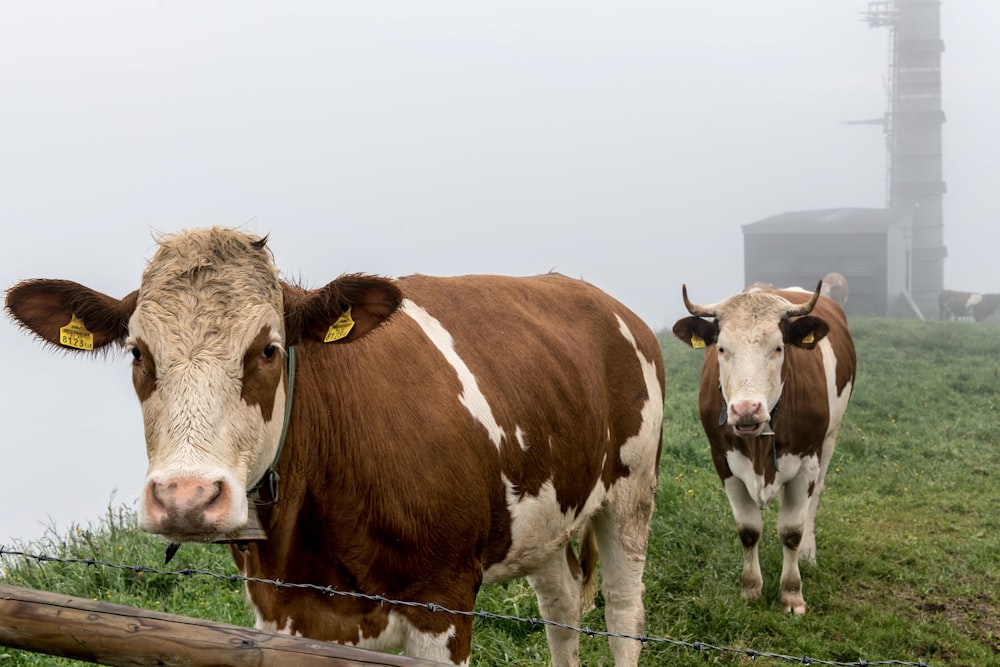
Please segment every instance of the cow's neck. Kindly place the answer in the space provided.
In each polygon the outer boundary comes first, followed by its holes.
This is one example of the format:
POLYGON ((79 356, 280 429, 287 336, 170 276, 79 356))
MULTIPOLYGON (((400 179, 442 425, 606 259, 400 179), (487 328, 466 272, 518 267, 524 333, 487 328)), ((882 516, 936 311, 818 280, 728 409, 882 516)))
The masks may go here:
POLYGON ((277 504, 280 498, 279 477, 276 468, 284 448, 289 425, 294 393, 296 370, 296 346, 289 346, 287 357, 287 387, 282 427, 277 448, 273 460, 259 481, 248 490, 248 521, 245 527, 217 542, 244 544, 251 541, 266 540, 267 536, 261 525, 256 508, 261 505, 277 504))
POLYGON ((277 448, 272 462, 259 481, 247 491, 251 509, 256 505, 277 503, 279 499, 279 477, 276 471, 277 465, 283 451, 289 425, 294 393, 296 370, 296 346, 289 346, 287 357, 287 387, 282 427, 277 448), (262 498, 260 492, 266 488, 268 498, 262 498))

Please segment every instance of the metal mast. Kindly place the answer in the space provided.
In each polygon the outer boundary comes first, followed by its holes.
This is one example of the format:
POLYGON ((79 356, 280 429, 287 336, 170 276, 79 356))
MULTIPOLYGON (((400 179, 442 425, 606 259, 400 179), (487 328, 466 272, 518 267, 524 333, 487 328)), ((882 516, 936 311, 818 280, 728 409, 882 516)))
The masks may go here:
POLYGON ((889 31, 889 74, 886 82, 888 105, 884 125, 888 155, 887 174, 888 208, 912 214, 912 233, 910 258, 912 281, 909 293, 924 313, 936 312, 938 295, 943 287, 943 266, 947 251, 943 241, 943 197, 946 191, 942 163, 942 127, 945 121, 941 98, 941 57, 945 45, 940 36, 940 0, 881 0, 871 2, 863 17, 872 28, 886 27, 889 31))

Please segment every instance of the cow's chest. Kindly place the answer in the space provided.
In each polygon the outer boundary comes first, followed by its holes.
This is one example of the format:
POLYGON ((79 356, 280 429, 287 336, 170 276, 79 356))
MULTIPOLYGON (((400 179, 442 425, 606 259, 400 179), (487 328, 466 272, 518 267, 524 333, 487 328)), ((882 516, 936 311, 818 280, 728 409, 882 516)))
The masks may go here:
POLYGON ((741 481, 751 499, 760 507, 766 506, 780 494, 783 488, 789 485, 795 485, 795 489, 809 493, 819 477, 819 461, 817 456, 803 456, 795 454, 785 454, 776 457, 771 465, 764 466, 756 465, 753 459, 745 453, 731 448, 726 454, 726 461, 734 477, 741 481))

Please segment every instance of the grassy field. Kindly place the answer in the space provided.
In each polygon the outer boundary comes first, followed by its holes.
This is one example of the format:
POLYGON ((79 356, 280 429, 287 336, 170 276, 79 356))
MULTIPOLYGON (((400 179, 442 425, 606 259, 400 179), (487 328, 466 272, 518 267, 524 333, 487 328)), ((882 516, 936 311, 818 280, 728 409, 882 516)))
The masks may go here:
MULTIPOLYGON (((696 393, 701 357, 666 333, 662 336, 668 379, 667 416, 659 493, 646 575, 647 635, 836 662, 895 660, 953 666, 1000 666, 1000 325, 856 318, 850 321, 860 359, 857 385, 830 469, 817 526, 818 566, 801 565, 808 615, 795 618, 779 610, 777 585, 782 553, 774 531, 775 506, 767 510, 760 557, 766 583, 762 600, 751 604, 739 598, 741 553, 728 503, 710 463, 708 447, 698 421, 696 393)), ((252 624, 239 585, 206 578, 180 578, 52 563, 40 564, 9 558, 3 563, 9 583, 237 624, 252 624)), ((163 542, 136 532, 130 511, 112 508, 102 523, 23 548, 158 567, 162 562, 163 542)), ((543 629, 507 621, 477 620, 472 663, 480 665, 547 665, 547 652, 543 629)), ((740 654, 650 643, 643 651, 642 665, 750 665, 751 659, 740 654)), ((538 615, 533 594, 524 581, 484 588, 476 606, 483 611, 531 617, 538 615)), ((224 548, 187 545, 170 567, 197 567, 227 573, 235 571, 224 548)), ((612 665, 605 639, 582 637, 581 662, 585 665, 612 665)), ((0 666, 79 664, 0 648, 0 666)), ((599 606, 584 619, 585 627, 604 628, 599 606)), ((783 660, 758 658, 756 663, 789 664, 783 660)))

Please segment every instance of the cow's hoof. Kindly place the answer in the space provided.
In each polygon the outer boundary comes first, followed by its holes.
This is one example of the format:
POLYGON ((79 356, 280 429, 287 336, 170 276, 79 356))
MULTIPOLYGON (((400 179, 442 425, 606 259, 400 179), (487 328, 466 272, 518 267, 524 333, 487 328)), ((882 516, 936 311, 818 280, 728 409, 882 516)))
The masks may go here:
POLYGON ((805 614, 806 610, 806 604, 801 596, 791 596, 782 599, 782 603, 786 612, 789 612, 797 616, 801 616, 805 614))

